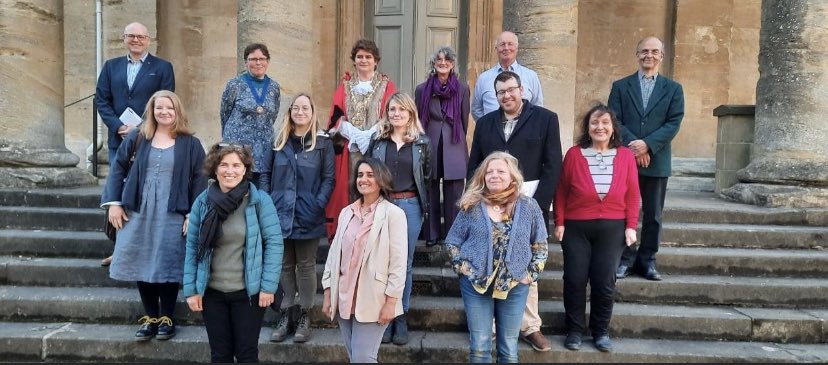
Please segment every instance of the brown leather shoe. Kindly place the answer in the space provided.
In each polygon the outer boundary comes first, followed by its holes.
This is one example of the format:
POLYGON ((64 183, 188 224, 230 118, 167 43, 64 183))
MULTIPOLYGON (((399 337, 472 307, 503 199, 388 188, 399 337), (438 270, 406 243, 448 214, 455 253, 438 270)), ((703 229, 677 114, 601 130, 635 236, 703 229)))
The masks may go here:
POLYGON ((521 334, 520 339, 529 344, 530 344, 535 351, 542 352, 551 351, 551 344, 540 331, 536 331, 526 335, 521 334))

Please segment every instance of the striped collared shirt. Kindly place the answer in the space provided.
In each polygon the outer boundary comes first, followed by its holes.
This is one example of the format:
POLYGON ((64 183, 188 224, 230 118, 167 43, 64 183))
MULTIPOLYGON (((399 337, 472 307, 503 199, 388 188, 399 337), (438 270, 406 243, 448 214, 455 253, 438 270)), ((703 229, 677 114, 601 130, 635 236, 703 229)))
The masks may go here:
POLYGON ((128 87, 131 89, 144 61, 147 59, 148 52, 144 53, 140 59, 134 62, 128 54, 126 59, 128 60, 127 67, 127 77, 128 87))

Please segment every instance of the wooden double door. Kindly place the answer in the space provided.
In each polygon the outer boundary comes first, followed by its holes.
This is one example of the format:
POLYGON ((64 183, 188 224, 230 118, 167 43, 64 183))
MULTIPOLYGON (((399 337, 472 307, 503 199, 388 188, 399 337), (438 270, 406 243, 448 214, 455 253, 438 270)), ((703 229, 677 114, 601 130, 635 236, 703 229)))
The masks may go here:
POLYGON ((447 45, 452 47, 459 56, 455 68, 461 78, 465 80, 466 64, 468 57, 468 0, 366 0, 364 10, 365 36, 375 41, 380 49, 381 60, 379 70, 388 75, 397 86, 399 90, 413 95, 414 87, 425 80, 430 70, 428 62, 431 56, 439 47, 447 45))

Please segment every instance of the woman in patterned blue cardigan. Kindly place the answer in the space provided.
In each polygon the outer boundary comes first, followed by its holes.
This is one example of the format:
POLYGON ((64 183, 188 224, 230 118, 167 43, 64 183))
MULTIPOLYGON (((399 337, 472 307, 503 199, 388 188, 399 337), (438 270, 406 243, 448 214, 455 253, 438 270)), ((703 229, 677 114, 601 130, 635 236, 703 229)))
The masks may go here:
POLYGON ((538 280, 547 259, 547 231, 541 210, 535 200, 520 193, 523 181, 516 158, 504 152, 494 152, 485 159, 475 173, 459 203, 460 211, 445 240, 454 270, 458 274, 470 335, 469 362, 491 362, 492 323, 496 318, 497 362, 518 362, 518 338, 529 285, 538 280))

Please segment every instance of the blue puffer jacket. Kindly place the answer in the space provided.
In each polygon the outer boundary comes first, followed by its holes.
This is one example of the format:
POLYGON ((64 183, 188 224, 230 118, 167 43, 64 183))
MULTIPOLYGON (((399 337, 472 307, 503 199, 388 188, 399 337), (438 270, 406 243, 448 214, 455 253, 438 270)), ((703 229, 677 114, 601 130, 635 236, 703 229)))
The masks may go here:
MULTIPOLYGON (((270 198, 266 192, 258 190, 253 183, 250 183, 248 203, 244 208, 247 230, 244 254, 244 278, 247 294, 251 296, 260 292, 276 293, 280 278, 284 248, 281 230, 275 208, 270 198)), ((205 293, 209 281, 212 255, 212 251, 208 251, 200 261, 196 261, 197 242, 203 218, 207 212, 207 192, 209 188, 197 197, 190 214, 187 236, 183 283, 183 292, 186 297, 205 293)))

